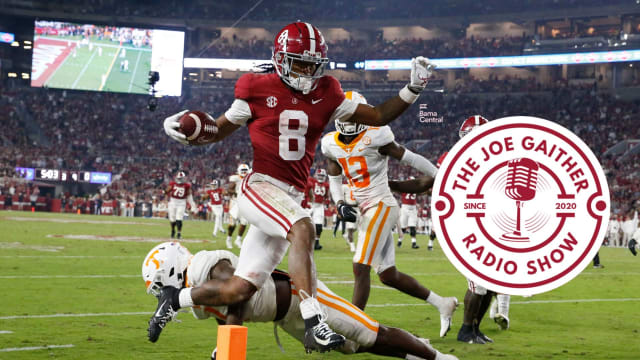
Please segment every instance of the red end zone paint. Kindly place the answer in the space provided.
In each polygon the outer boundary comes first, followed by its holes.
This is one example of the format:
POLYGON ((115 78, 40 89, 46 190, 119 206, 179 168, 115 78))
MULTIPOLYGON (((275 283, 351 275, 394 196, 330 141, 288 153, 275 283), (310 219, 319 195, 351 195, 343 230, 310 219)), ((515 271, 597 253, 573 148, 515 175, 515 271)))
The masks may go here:
POLYGON ((70 40, 60 40, 38 37, 35 41, 33 52, 31 80, 31 86, 36 87, 42 87, 69 55, 76 46, 76 41, 70 40))

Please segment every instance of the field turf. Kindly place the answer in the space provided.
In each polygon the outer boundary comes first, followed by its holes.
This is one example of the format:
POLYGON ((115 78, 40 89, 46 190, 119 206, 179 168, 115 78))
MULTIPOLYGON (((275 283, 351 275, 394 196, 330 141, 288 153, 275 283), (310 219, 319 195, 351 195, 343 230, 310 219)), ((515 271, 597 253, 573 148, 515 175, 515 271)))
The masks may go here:
MULTIPOLYGON (((180 315, 181 323, 169 323, 156 345, 146 339, 147 320, 156 307, 156 299, 146 294, 140 273, 142 259, 156 243, 141 240, 167 238, 169 231, 168 220, 0 211, 0 351, 0 359, 207 359, 216 342, 216 324, 215 320, 197 321, 188 313, 180 315), (53 345, 66 346, 39 350, 26 349, 53 345)), ((590 266, 574 280, 557 290, 530 298, 512 297, 510 331, 500 331, 487 316, 482 324, 483 331, 496 341, 490 345, 471 345, 457 342, 455 338, 462 321, 462 304, 455 313, 453 329, 445 339, 438 338, 439 318, 436 310, 420 301, 384 287, 375 278, 367 312, 381 323, 402 328, 430 339, 436 348, 464 359, 484 360, 495 359, 606 359, 640 359, 640 280, 640 258, 634 257, 625 249, 603 248, 599 253, 605 269, 594 269, 590 266)), ((426 236, 419 238, 420 249, 413 251, 407 243, 397 251, 397 268, 411 274, 442 296, 456 296, 462 302, 467 282, 446 259, 438 247, 432 253, 426 250, 426 236)), ((343 240, 325 231, 322 237, 324 248, 315 255, 319 276, 338 294, 350 300, 352 291, 351 256, 343 240)), ((279 335, 286 352, 282 353, 275 343, 272 323, 249 324, 248 359, 343 359, 344 355, 334 353, 305 355, 302 346, 280 330, 279 335)), ((183 231, 186 246, 194 253, 204 249, 216 249, 224 246, 224 234, 211 238, 212 223, 186 220, 183 231)), ((379 357, 363 354, 350 359, 374 359, 379 357)))
MULTIPOLYGON (((117 42, 96 39, 92 37, 91 41, 93 45, 91 51, 86 44, 75 50, 75 57, 70 53, 63 61, 47 81, 44 86, 55 88, 63 88, 81 90, 95 90, 121 92, 130 92, 144 94, 148 93, 147 77, 151 66, 151 49, 147 47, 138 49, 128 44, 119 47, 117 42), (124 59, 129 61, 128 70, 121 70, 120 65, 124 59), (102 85, 102 75, 107 75, 106 83, 102 85), (126 49, 125 56, 121 57, 122 49, 126 49), (98 47, 102 47, 102 54, 99 55, 98 47)), ((47 38, 74 42, 80 37, 76 36, 58 36, 47 38)))

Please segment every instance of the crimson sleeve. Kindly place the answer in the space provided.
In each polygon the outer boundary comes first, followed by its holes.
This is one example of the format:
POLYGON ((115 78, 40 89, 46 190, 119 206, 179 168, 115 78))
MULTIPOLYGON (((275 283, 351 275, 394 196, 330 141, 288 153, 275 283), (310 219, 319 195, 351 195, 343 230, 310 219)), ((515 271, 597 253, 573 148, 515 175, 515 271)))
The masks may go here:
POLYGON ((237 81, 235 86, 234 97, 237 99, 249 100, 250 96, 251 81, 254 75, 249 73, 241 76, 237 81))

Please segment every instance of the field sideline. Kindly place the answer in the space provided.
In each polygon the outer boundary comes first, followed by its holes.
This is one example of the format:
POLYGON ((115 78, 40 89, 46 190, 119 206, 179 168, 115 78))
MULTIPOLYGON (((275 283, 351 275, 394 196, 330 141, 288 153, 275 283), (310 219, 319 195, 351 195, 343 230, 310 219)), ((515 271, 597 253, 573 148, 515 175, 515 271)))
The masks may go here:
MULTIPOLYGON (((197 321, 189 314, 180 314, 181 323, 169 323, 156 345, 146 339, 147 320, 156 307, 156 299, 145 293, 140 271, 143 258, 159 239, 168 238, 169 228, 167 220, 63 214, 14 212, 0 211, 0 285, 3 290, 0 312, 0 359, 207 359, 216 343, 216 321, 197 321)), ((454 324, 447 338, 438 339, 439 319, 437 311, 423 302, 385 287, 372 275, 373 284, 367 313, 385 325, 397 326, 430 339, 436 348, 464 359, 575 359, 594 360, 605 359, 630 360, 640 358, 640 281, 640 257, 633 257, 627 249, 602 248, 600 255, 604 269, 594 269, 590 266, 574 280, 557 290, 530 298, 512 297, 510 331, 499 331, 487 315, 481 327, 496 343, 489 345, 470 345, 454 340, 462 321, 462 304, 454 315, 454 324)), ((438 247, 432 252, 426 252, 426 236, 419 236, 420 249, 412 250, 408 243, 396 251, 398 268, 412 275, 440 295, 457 297, 462 302, 467 282, 446 259, 438 247)), ((351 256, 344 241, 325 231, 322 237, 323 249, 315 255, 319 277, 338 294, 350 300, 352 289, 351 256)), ((305 355, 303 348, 283 331, 278 332, 286 353, 282 353, 276 344, 271 323, 249 324, 248 359, 344 359, 344 355, 336 353, 305 355)), ((186 246, 194 253, 204 249, 213 250, 224 246, 224 234, 212 239, 210 232, 214 223, 186 220, 183 231, 186 246)), ((349 359, 383 359, 372 355, 361 354, 349 359)))

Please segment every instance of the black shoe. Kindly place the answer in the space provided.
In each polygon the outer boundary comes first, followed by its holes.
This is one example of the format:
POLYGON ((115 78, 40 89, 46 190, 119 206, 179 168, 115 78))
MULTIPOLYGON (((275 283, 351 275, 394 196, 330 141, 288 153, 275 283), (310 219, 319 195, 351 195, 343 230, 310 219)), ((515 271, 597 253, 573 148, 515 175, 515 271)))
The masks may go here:
POLYGON ((173 304, 174 300, 178 297, 179 289, 171 286, 164 286, 161 290, 156 311, 149 321, 148 333, 148 337, 151 342, 156 342, 158 339, 162 331, 168 322, 174 319, 177 314, 178 307, 173 304))
POLYGON ((177 239, 181 239, 181 234, 179 231, 177 234, 177 239))
POLYGON ((433 247, 432 246, 428 246, 428 251, 433 251, 433 247))
POLYGON ((320 250, 324 247, 318 242, 316 242, 314 246, 314 249, 316 250, 320 250))
POLYGON ((598 265, 593 265, 593 268, 604 268, 604 265, 600 264, 596 264, 598 265))
POLYGON ((398 242, 397 246, 400 247, 401 247, 402 243, 402 241, 398 241, 398 242))
POLYGON ((313 351, 325 352, 342 346, 345 342, 345 337, 336 333, 324 322, 321 322, 316 325, 306 330, 304 340, 304 346, 307 353, 311 353, 313 351))
POLYGON ((412 249, 419 249, 419 245, 418 247, 417 243, 412 243, 412 249))
POLYGON ((631 253, 635 256, 637 256, 637 254, 636 247, 637 243, 635 239, 631 239, 628 244, 628 247, 631 253))
POLYGON ((176 238, 175 237, 175 231, 172 231, 170 237, 172 239, 176 238))
POLYGON ((457 336, 457 340, 461 342, 464 342, 470 344, 486 344, 486 343, 483 339, 478 336, 471 330, 465 331, 461 328, 457 336))
POLYGON ((484 343, 493 343, 494 341, 483 333, 478 329, 476 329, 476 336, 484 341, 484 343))

